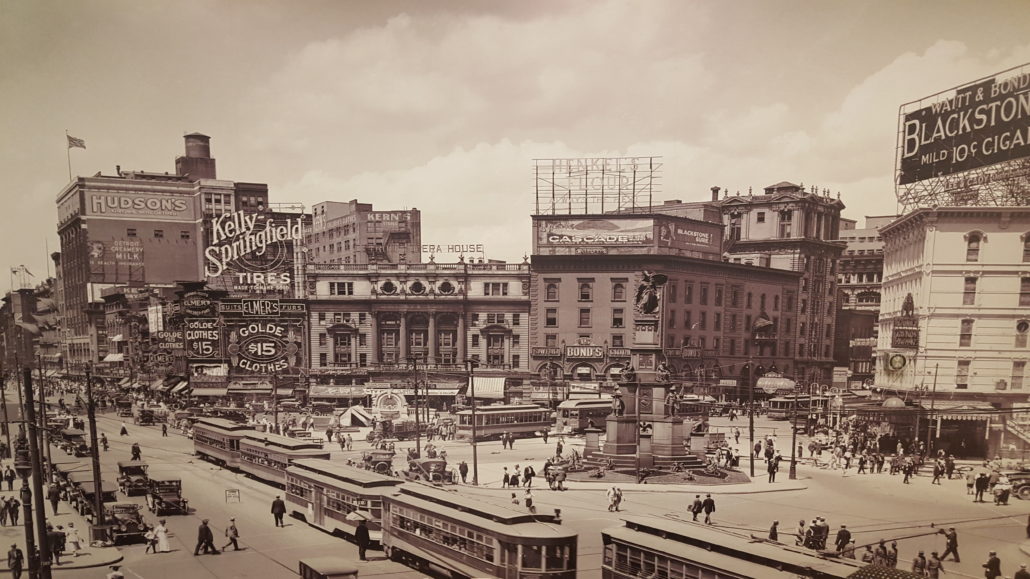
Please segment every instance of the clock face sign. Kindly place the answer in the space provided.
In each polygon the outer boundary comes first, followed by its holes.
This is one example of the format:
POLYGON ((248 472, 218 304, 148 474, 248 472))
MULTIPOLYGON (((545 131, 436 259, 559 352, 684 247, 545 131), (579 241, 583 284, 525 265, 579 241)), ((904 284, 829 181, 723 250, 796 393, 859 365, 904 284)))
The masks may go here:
POLYGON ((888 359, 888 368, 894 371, 898 371, 904 368, 907 364, 907 360, 905 356, 901 354, 891 354, 888 359))

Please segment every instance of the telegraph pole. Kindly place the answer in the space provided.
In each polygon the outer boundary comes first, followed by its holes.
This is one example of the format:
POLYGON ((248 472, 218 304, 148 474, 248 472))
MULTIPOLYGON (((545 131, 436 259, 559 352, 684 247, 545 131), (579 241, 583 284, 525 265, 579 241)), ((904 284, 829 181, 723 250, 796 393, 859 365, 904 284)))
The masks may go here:
POLYGON ((47 427, 46 392, 46 384, 45 380, 41 354, 37 354, 37 365, 39 376, 40 414, 39 420, 40 432, 40 446, 46 458, 46 471, 49 472, 52 462, 47 433, 47 427))
POLYGON ((103 507, 101 469, 98 445, 95 405, 92 389, 91 369, 88 365, 85 371, 86 379, 87 413, 90 441, 90 450, 93 478, 95 482, 94 505, 94 538, 100 538, 95 536, 103 520, 103 507))
POLYGON ((749 430, 749 463, 750 477, 755 477, 754 457, 755 453, 754 448, 754 436, 755 432, 754 425, 754 386, 755 382, 753 360, 749 353, 748 366, 748 408, 749 430))
POLYGON ((933 444, 931 436, 932 432, 935 395, 939 368, 939 362, 935 366, 933 385, 930 402, 929 414, 927 418, 927 456, 933 451, 933 444))
POLYGON ((408 360, 411 365, 412 373, 411 382, 413 387, 415 412, 415 430, 416 454, 421 459, 420 426, 420 416, 418 398, 417 355, 409 355, 408 360))
POLYGON ((478 363, 472 359, 467 359, 466 361, 471 407, 471 422, 472 442, 473 464, 473 485, 478 487, 478 461, 477 446, 476 403, 474 385, 474 368, 478 363))

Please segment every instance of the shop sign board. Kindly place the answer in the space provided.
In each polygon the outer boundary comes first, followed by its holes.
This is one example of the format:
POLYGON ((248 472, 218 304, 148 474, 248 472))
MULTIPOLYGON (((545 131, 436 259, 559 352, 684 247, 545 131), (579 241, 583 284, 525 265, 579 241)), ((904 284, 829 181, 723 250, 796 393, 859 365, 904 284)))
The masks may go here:
POLYGON ((222 358, 221 337, 221 331, 218 320, 214 318, 185 318, 184 323, 184 338, 187 358, 199 360, 215 360, 222 358))
POLYGON ((269 374, 300 366, 302 331, 300 325, 295 323, 285 323, 273 318, 267 318, 234 325, 228 330, 226 351, 230 366, 246 373, 269 374))
POLYGON ((173 350, 180 350, 184 348, 184 332, 181 330, 159 330, 151 333, 151 340, 154 348, 158 349, 173 350))
POLYGON ((566 353, 566 358, 575 359, 600 359, 604 357, 604 348, 601 346, 566 346, 565 355, 566 353))
POLYGON ((294 246, 303 241, 303 223, 300 216, 282 218, 259 213, 237 211, 213 217, 208 225, 211 234, 208 246, 204 252, 204 272, 211 285, 237 296, 270 294, 289 295, 294 279, 294 246))
POLYGON ((598 218, 539 220, 538 246, 580 246, 584 245, 611 246, 644 246, 653 244, 654 219, 628 219, 598 218))
POLYGON ((892 330, 891 348, 917 349, 919 344, 919 328, 915 327, 897 327, 892 330))

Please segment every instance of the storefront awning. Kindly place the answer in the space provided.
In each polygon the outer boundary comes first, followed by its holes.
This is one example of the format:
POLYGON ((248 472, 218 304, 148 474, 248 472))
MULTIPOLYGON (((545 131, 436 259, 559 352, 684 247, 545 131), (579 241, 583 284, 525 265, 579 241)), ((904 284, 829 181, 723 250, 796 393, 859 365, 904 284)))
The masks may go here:
POLYGON ((120 386, 126 386, 130 381, 130 379, 126 377, 119 380, 117 385, 120 386))
POLYGON ((209 397, 225 396, 227 392, 227 388, 223 387, 218 388, 193 388, 191 393, 193 396, 204 397, 209 397))
POLYGON ((181 381, 178 385, 174 386, 169 392, 174 394, 181 392, 190 386, 188 381, 181 381))
POLYGON ((986 402, 970 401, 934 401, 934 412, 942 420, 955 420, 978 421, 989 420, 994 414, 995 408, 990 404, 986 402))
POLYGON ((164 379, 155 379, 150 385, 150 389, 156 391, 162 391, 164 388, 164 379))
POLYGON ((124 362, 124 353, 109 353, 101 362, 124 362))
POLYGON ((474 393, 475 399, 504 399, 504 393, 505 377, 487 376, 471 376, 472 383, 468 391, 470 397, 474 393))
POLYGON ((796 387, 796 383, 791 379, 779 377, 761 377, 757 380, 756 389, 761 390, 769 394, 775 394, 781 391, 794 391, 796 387))
MULTIPOLYGON (((428 396, 450 396, 452 397, 457 395, 459 391, 456 387, 453 389, 432 389, 428 390, 428 396)), ((477 399, 478 397, 478 383, 477 386, 477 399)))
POLYGON ((367 396, 364 386, 339 386, 313 385, 310 387, 309 398, 345 398, 350 397, 354 398, 367 396))
POLYGON ((292 397, 294 394, 294 388, 277 388, 276 393, 277 397, 292 397))

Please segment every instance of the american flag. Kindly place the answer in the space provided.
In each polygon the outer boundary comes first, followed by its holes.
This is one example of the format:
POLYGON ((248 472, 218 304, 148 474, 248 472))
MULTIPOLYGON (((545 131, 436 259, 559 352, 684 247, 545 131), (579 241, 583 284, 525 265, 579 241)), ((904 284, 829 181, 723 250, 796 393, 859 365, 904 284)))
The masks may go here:
POLYGON ((67 144, 68 148, 81 148, 86 149, 86 147, 84 139, 77 138, 66 134, 67 140, 67 144))

